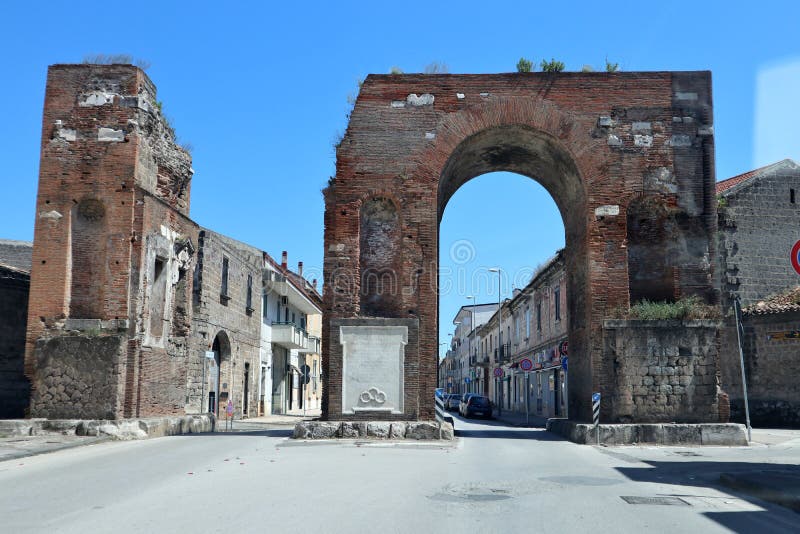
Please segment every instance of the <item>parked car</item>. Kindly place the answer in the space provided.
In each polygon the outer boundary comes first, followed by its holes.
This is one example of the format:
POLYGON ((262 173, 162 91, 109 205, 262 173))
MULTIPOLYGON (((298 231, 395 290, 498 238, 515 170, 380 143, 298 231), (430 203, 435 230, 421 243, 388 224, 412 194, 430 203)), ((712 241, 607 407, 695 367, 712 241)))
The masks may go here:
POLYGON ((439 398, 443 398, 444 394, 444 388, 436 388, 435 391, 435 397, 439 398))
POLYGON ((466 408, 468 400, 471 397, 477 395, 476 393, 464 393, 461 397, 459 405, 459 414, 466 417, 466 408))
POLYGON ((449 393, 451 394, 445 394, 445 409, 449 411, 454 411, 459 409, 460 402, 461 396, 458 394, 449 393))
POLYGON ((477 395, 472 395, 467 401, 464 411, 465 417, 481 417, 491 419, 492 417, 492 407, 491 402, 488 397, 477 395))

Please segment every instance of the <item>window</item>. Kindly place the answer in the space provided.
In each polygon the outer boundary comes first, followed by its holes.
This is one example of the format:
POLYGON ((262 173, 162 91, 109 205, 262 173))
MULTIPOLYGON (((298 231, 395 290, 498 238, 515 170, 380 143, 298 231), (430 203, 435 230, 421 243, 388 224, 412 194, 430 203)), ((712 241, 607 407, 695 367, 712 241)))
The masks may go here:
POLYGON ((519 315, 515 315, 514 319, 515 327, 515 338, 517 342, 519 342, 520 336, 519 319, 519 315))
POLYGON ((247 280, 246 297, 246 311, 248 315, 251 315, 253 311, 252 302, 252 275, 248 274, 247 280))
POLYGON ((262 298, 262 321, 264 324, 268 324, 268 295, 263 293, 262 298))
POLYGON ((530 337, 530 309, 526 307, 525 312, 525 321, 526 339, 530 337))
POLYGON ((228 291, 228 281, 229 265, 229 261, 227 257, 223 257, 222 265, 221 282, 220 296, 224 304, 229 300, 228 291))
POLYGON ((280 301, 278 300, 276 300, 276 312, 275 319, 276 321, 280 321, 280 301))
POLYGON ((795 189, 791 188, 793 189, 790 189, 790 203, 795 204, 795 189))
POLYGON ((288 307, 286 307, 284 311, 285 311, 284 316, 284 321, 285 323, 289 323, 289 312, 290 314, 288 307))
POLYGON ((555 320, 558 321, 561 319, 561 314, 560 287, 556 287, 554 290, 555 310, 555 320))
POLYGON ((536 313, 537 327, 537 331, 541 332, 542 328, 541 306, 541 302, 536 303, 536 313))

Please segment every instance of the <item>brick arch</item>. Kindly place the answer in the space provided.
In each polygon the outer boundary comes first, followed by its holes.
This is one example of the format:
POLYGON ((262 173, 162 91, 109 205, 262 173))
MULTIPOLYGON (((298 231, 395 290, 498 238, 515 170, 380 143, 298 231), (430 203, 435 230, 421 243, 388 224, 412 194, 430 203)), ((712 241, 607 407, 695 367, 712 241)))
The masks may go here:
MULTIPOLYGON (((336 177, 324 192, 326 204, 323 367, 327 377, 323 415, 330 419, 345 419, 342 395, 342 352, 338 328, 344 324, 362 326, 378 320, 410 328, 404 367, 405 413, 391 416, 398 419, 432 419, 437 366, 439 221, 448 199, 465 182, 485 172, 505 170, 532 177, 548 190, 561 211, 566 232, 570 321, 570 418, 585 420, 591 418, 590 395, 596 390, 613 399, 621 385, 604 342, 604 323, 613 309, 629 306, 626 209, 628 200, 650 190, 663 191, 681 211, 686 222, 676 225, 678 251, 676 285, 681 291, 710 292, 711 264, 703 259, 703 250, 713 252, 713 163, 708 159, 714 145, 697 123, 710 120, 710 79, 706 73, 655 73, 599 73, 369 76, 361 88, 345 136, 337 150, 336 177), (367 266, 360 264, 358 208, 374 191, 390 191, 402 210, 404 236, 396 250, 400 257, 402 304, 380 318, 364 318, 361 313, 357 284, 340 284, 344 273, 355 279, 367 266)), ((622 409, 605 403, 605 420, 613 420, 622 409)))

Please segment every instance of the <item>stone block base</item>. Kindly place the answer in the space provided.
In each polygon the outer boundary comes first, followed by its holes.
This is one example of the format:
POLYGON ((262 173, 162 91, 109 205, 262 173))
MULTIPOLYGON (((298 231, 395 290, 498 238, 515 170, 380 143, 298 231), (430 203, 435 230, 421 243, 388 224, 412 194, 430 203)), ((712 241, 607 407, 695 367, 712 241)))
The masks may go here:
POLYGON ((429 421, 405 422, 349 421, 303 421, 296 424, 292 438, 297 439, 355 439, 422 440, 454 440, 454 432, 452 424, 445 422, 441 426, 436 422, 429 421))
MULTIPOLYGON (((633 445, 637 444, 743 446, 748 445, 745 426, 738 424, 717 424, 713 423, 691 424, 682 424, 663 423, 659 424, 599 424, 599 443, 607 445, 633 445)), ((596 429, 593 424, 578 423, 565 419, 548 419, 547 430, 579 444, 597 444, 596 429)))
POLYGON ((6 420, 0 421, 0 434, 11 435, 38 435, 50 433, 71 434, 82 436, 104 436, 120 440, 145 439, 149 438, 193 433, 210 432, 214 430, 215 422, 214 416, 210 414, 197 415, 116 420, 46 419, 34 419, 6 420))

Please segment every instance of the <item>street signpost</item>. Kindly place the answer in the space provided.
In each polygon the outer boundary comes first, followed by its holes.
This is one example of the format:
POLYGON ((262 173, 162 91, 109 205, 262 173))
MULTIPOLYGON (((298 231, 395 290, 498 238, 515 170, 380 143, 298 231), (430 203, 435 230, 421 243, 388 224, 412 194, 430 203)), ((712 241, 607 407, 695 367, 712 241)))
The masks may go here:
POLYGON ((499 367, 494 369, 494 375, 496 378, 500 378, 503 376, 503 372, 502 368, 499 367))
POLYGON ((531 359, 527 358, 523 358, 519 363, 519 367, 525 374, 525 395, 526 417, 526 426, 529 426, 529 415, 530 393, 530 372, 533 368, 533 363, 531 359))
POLYGON ((598 392, 592 394, 593 421, 595 426, 596 436, 596 440, 598 445, 600 444, 599 435, 599 428, 600 406, 601 394, 598 392))

